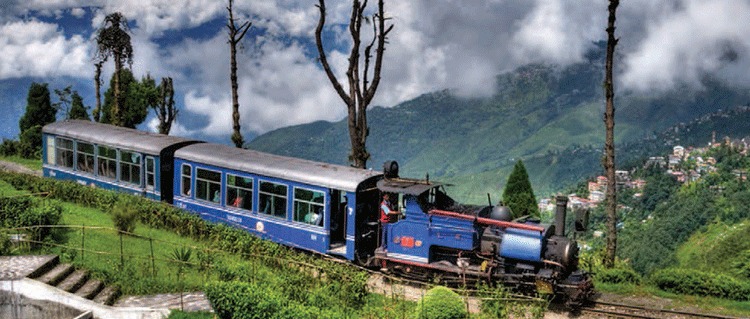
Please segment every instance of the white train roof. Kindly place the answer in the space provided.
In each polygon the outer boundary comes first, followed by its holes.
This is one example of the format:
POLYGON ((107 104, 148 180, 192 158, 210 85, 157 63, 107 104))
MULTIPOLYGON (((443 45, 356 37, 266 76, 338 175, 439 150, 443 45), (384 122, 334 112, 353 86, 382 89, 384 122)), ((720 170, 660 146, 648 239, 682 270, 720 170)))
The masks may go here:
POLYGON ((147 132, 84 120, 64 120, 45 125, 43 128, 43 133, 58 135, 92 143, 112 146, 149 154, 158 155, 163 149, 176 144, 198 143, 199 141, 190 139, 147 132))
POLYGON ((325 163, 277 155, 251 150, 232 147, 224 145, 206 143, 190 145, 180 149, 175 153, 175 158, 183 159, 229 169, 308 184, 347 191, 355 191, 362 182, 371 178, 382 176, 382 172, 325 163))

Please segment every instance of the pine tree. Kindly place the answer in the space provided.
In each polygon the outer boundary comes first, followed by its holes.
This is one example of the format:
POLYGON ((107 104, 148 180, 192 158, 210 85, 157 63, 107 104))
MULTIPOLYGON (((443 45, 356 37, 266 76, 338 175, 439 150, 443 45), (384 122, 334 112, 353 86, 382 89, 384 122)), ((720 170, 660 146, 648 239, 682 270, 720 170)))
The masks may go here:
MULTIPOLYGON (((124 127, 133 128, 144 121, 148 114, 148 107, 147 94, 139 81, 135 79, 132 73, 129 69, 125 68, 120 71, 119 79, 121 87, 121 95, 124 99, 120 105, 120 126, 124 127)), ((101 116, 100 121, 103 123, 114 124, 113 118, 114 104, 116 99, 113 88, 116 80, 113 74, 110 84, 110 88, 104 93, 104 102, 101 109, 101 116)))
POLYGON ((30 87, 27 98, 27 105, 25 114, 20 119, 19 124, 20 132, 22 133, 27 130, 36 125, 43 126, 49 123, 55 122, 57 110, 52 105, 50 97, 50 93, 47 83, 39 83, 33 82, 30 87))
POLYGON ((27 104, 26 111, 19 121, 20 135, 20 155, 27 158, 37 157, 40 153, 42 141, 41 132, 41 127, 49 123, 55 122, 57 110, 52 105, 50 97, 50 92, 46 83, 39 83, 33 82, 30 87, 27 98, 27 104))
POLYGON ((82 98, 77 91, 73 91, 71 98, 71 106, 69 114, 69 119, 74 119, 91 120, 88 113, 88 109, 83 103, 82 98))
POLYGON ((514 219, 523 216, 529 215, 533 217, 539 217, 537 202, 526 170, 523 162, 520 160, 516 162, 513 170, 510 175, 507 182, 503 193, 504 205, 510 208, 514 219))

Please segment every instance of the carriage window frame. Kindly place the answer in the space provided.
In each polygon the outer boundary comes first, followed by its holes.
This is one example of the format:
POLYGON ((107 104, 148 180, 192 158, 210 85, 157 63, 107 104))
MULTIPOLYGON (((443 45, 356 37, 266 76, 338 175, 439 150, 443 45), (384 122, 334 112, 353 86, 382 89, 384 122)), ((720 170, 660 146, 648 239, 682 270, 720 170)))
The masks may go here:
POLYGON ((55 156, 56 160, 55 165, 61 167, 73 169, 74 165, 74 143, 72 139, 60 137, 56 137, 55 142, 55 156))
POLYGON ((156 166, 154 157, 152 156, 146 156, 145 161, 145 185, 148 190, 154 190, 155 188, 155 166, 156 166))
POLYGON ((293 221, 302 223, 318 227, 323 227, 326 203, 325 192, 309 188, 299 187, 294 187, 293 190, 294 194, 293 207, 293 221), (309 200, 301 197, 304 192, 309 192, 311 196, 309 200), (321 202, 314 201, 317 198, 321 198, 321 202), (316 208, 319 208, 320 214, 316 213, 316 208), (320 195, 319 197, 315 195, 320 195))
POLYGON ((84 142, 80 141, 76 141, 76 170, 81 172, 88 173, 93 175, 95 170, 95 160, 96 146, 92 143, 84 142))
POLYGON ((237 175, 239 174, 226 173, 225 184, 226 191, 225 198, 226 206, 235 208, 239 210, 243 213, 248 214, 253 210, 254 182, 254 178, 247 176, 237 175), (236 201, 239 196, 240 192, 245 192, 245 194, 240 201, 236 201), (237 182, 240 178, 244 181, 243 185, 237 185, 236 180, 237 182), (246 183, 248 179, 250 183, 246 183), (232 181, 235 181, 233 184, 232 181))
POLYGON ((259 180, 258 191, 258 212, 265 215, 280 218, 287 219, 288 211, 287 203, 289 186, 281 183, 263 180, 259 180), (273 185, 273 191, 271 192, 264 190, 264 185, 273 185), (284 188, 283 196, 280 192, 276 192, 276 186, 284 188), (271 198, 270 204, 267 202, 271 198), (277 201, 281 204, 276 205, 277 201))
POLYGON ((120 176, 120 181, 126 183, 139 186, 141 185, 141 177, 142 165, 141 154, 134 151, 127 150, 121 149, 119 152, 119 162, 118 160, 120 176))
POLYGON ((96 151, 97 167, 97 175, 100 177, 112 180, 116 180, 117 176, 117 172, 118 152, 116 148, 103 145, 97 145, 96 151), (105 154, 110 152, 115 152, 112 154, 105 154), (102 152, 103 148, 105 152, 102 152), (112 155, 115 157, 110 157, 112 155))
POLYGON ((192 166, 189 164, 182 164, 180 169, 181 175, 180 189, 181 195, 187 197, 191 197, 192 191, 192 166), (187 181, 187 185, 185 185, 186 183, 187 181))
POLYGON ((222 178, 222 174, 220 171, 206 168, 196 167, 195 178, 195 198, 204 201, 216 204, 221 204, 222 192, 221 193, 222 178), (218 177, 218 180, 212 179, 214 176, 218 177), (205 186, 205 194, 201 194, 205 186))
POLYGON ((46 163, 50 165, 56 165, 56 160, 55 162, 56 157, 55 140, 56 138, 53 136, 46 136, 46 144, 47 142, 46 149, 46 158, 47 162, 46 163))

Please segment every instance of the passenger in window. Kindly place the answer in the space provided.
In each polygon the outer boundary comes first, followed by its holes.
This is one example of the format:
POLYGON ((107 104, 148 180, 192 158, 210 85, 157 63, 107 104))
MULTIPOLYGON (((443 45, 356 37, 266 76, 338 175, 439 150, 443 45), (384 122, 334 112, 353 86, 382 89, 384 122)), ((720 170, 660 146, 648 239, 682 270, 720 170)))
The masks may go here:
POLYGON ((237 196, 232 203, 232 206, 240 208, 241 206, 242 208, 242 202, 243 204, 244 198, 241 196, 237 196))
POLYGON ((218 190, 217 189, 214 193, 212 200, 213 202, 218 203, 220 200, 220 195, 218 190))

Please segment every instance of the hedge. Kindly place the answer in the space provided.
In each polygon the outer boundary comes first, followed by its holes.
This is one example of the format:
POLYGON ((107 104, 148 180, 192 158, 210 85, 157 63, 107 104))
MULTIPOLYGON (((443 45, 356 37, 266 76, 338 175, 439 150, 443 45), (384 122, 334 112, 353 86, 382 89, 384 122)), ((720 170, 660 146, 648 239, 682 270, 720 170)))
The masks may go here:
POLYGON ((657 287, 663 290, 676 293, 704 296, 709 296, 744 301, 750 300, 750 282, 738 280, 732 277, 720 274, 709 273, 688 269, 669 268, 655 272, 651 277, 651 279, 657 287))
MULTIPOLYGON (((56 225, 60 221, 62 214, 62 207, 60 203, 55 201, 45 200, 29 196, 18 196, 14 197, 8 197, 0 198, 0 228, 17 228, 44 225, 56 225)), ((34 235, 33 240, 40 241, 45 239, 51 232, 51 228, 41 228, 31 231, 34 235)))

